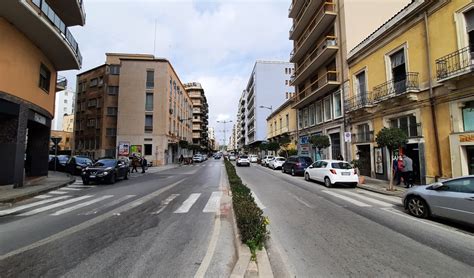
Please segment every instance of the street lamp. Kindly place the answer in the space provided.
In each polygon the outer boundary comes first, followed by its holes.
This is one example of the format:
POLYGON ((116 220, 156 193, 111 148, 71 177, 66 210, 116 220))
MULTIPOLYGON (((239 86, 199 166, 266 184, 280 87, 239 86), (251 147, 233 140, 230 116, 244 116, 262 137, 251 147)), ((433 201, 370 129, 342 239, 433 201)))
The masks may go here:
POLYGON ((227 123, 231 123, 233 121, 231 120, 224 120, 222 121, 217 121, 217 123, 222 123, 224 126, 224 131, 223 129, 224 135, 224 144, 226 147, 226 125, 227 123))
POLYGON ((269 107, 261 105, 261 106, 258 107, 260 108, 264 108, 270 110, 271 114, 273 111, 272 106, 269 106, 269 107))

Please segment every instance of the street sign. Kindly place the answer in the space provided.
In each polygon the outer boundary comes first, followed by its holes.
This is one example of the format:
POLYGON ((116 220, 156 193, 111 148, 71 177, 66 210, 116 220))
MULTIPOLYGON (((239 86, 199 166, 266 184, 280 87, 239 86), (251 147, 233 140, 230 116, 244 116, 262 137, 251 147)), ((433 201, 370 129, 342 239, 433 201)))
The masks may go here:
POLYGON ((56 145, 59 144, 62 139, 61 137, 51 137, 51 141, 56 145))
POLYGON ((351 142, 351 136, 352 138, 351 132, 344 132, 344 141, 347 142, 351 142))

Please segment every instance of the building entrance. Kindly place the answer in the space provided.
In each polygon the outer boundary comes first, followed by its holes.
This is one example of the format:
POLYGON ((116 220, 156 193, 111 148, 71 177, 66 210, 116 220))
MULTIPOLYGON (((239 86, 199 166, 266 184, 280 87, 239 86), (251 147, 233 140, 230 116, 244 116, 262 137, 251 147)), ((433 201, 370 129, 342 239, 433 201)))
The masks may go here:
POLYGON ((407 144, 404 153, 407 156, 413 161, 413 175, 412 177, 415 184, 420 184, 422 179, 421 175, 420 160, 420 156, 419 145, 417 144, 407 144))
POLYGON ((474 175, 474 146, 466 146, 467 161, 468 171, 469 175, 474 175))
POLYGON ((357 145, 357 153, 359 157, 359 171, 361 175, 370 177, 372 171, 371 166, 370 145, 357 145))

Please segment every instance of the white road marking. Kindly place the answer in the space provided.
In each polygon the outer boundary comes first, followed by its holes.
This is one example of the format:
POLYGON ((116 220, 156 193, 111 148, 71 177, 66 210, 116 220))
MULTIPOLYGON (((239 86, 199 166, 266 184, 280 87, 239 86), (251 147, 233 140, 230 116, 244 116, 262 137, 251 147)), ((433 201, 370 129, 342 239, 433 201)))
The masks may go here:
POLYGON ((69 191, 79 191, 83 189, 78 188, 71 188, 63 187, 65 188, 61 188, 58 190, 69 191))
POLYGON ((211 196, 208 201, 206 205, 203 210, 204 213, 211 212, 217 212, 217 211, 220 207, 220 201, 222 194, 221 190, 217 192, 212 192, 211 196))
POLYGON ((321 191, 323 192, 333 196, 341 199, 351 203, 360 207, 371 207, 371 205, 355 200, 349 197, 344 196, 334 192, 326 190, 321 191))
POLYGON ((83 207, 90 205, 94 203, 99 202, 106 199, 113 197, 113 195, 107 195, 82 203, 78 204, 74 206, 60 210, 50 215, 55 215, 55 216, 67 213, 83 207))
POLYGON ((259 208, 263 210, 264 209, 266 208, 260 200, 255 193, 255 192, 252 191, 251 193, 255 201, 255 202, 259 208))
POLYGON ((51 195, 37 195, 39 196, 35 196, 34 198, 39 199, 44 199, 52 197, 51 195))
POLYGON ((80 188, 78 189, 93 188, 97 186, 93 186, 79 185, 70 185, 66 187, 69 188, 80 188))
POLYGON ((377 197, 381 199, 389 201, 400 204, 401 202, 401 198, 399 197, 383 195, 383 194, 373 192, 366 190, 357 190, 358 193, 360 193, 372 196, 377 197))
POLYGON ((69 192, 54 190, 56 191, 52 191, 48 192, 48 194, 52 194, 59 195, 66 194, 69 192))
POLYGON ((174 199, 180 195, 181 194, 173 194, 168 197, 168 198, 161 202, 161 204, 159 210, 155 212, 154 212, 150 214, 156 215, 160 213, 166 208, 168 204, 174 200, 174 199))
POLYGON ((194 193, 190 195, 183 203, 174 213, 187 213, 200 196, 202 194, 200 193, 194 193))
POLYGON ((32 215, 49 210, 55 208, 59 207, 72 203, 77 202, 84 199, 92 197, 92 195, 85 195, 87 196, 83 196, 71 199, 61 202, 57 203, 47 206, 40 208, 27 212, 18 215, 21 216, 28 216, 32 215))
POLYGON ((58 197, 57 197, 40 201, 29 204, 24 205, 9 209, 1 211, 0 212, 0 216, 6 215, 19 211, 33 207, 45 204, 56 201, 64 199, 71 197, 72 196, 60 196, 58 197))
POLYGON ((363 196, 362 194, 351 192, 353 191, 346 191, 340 190, 342 191, 337 191, 346 195, 354 196, 355 197, 371 203, 379 205, 385 207, 391 207, 395 206, 393 204, 382 201, 369 197, 363 196))
POLYGON ((126 195, 122 197, 111 202, 105 204, 101 206, 90 211, 83 213, 78 214, 80 215, 88 215, 95 214, 100 211, 106 208, 111 207, 120 203, 128 199, 137 196, 135 195, 126 195))

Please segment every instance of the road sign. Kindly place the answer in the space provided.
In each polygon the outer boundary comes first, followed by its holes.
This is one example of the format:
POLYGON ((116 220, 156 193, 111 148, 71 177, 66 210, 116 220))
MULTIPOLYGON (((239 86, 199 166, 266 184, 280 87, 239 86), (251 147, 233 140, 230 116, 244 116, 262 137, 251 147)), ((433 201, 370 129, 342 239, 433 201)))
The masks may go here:
POLYGON ((352 136, 350 132, 344 132, 344 141, 347 142, 351 142, 351 138, 352 136))

